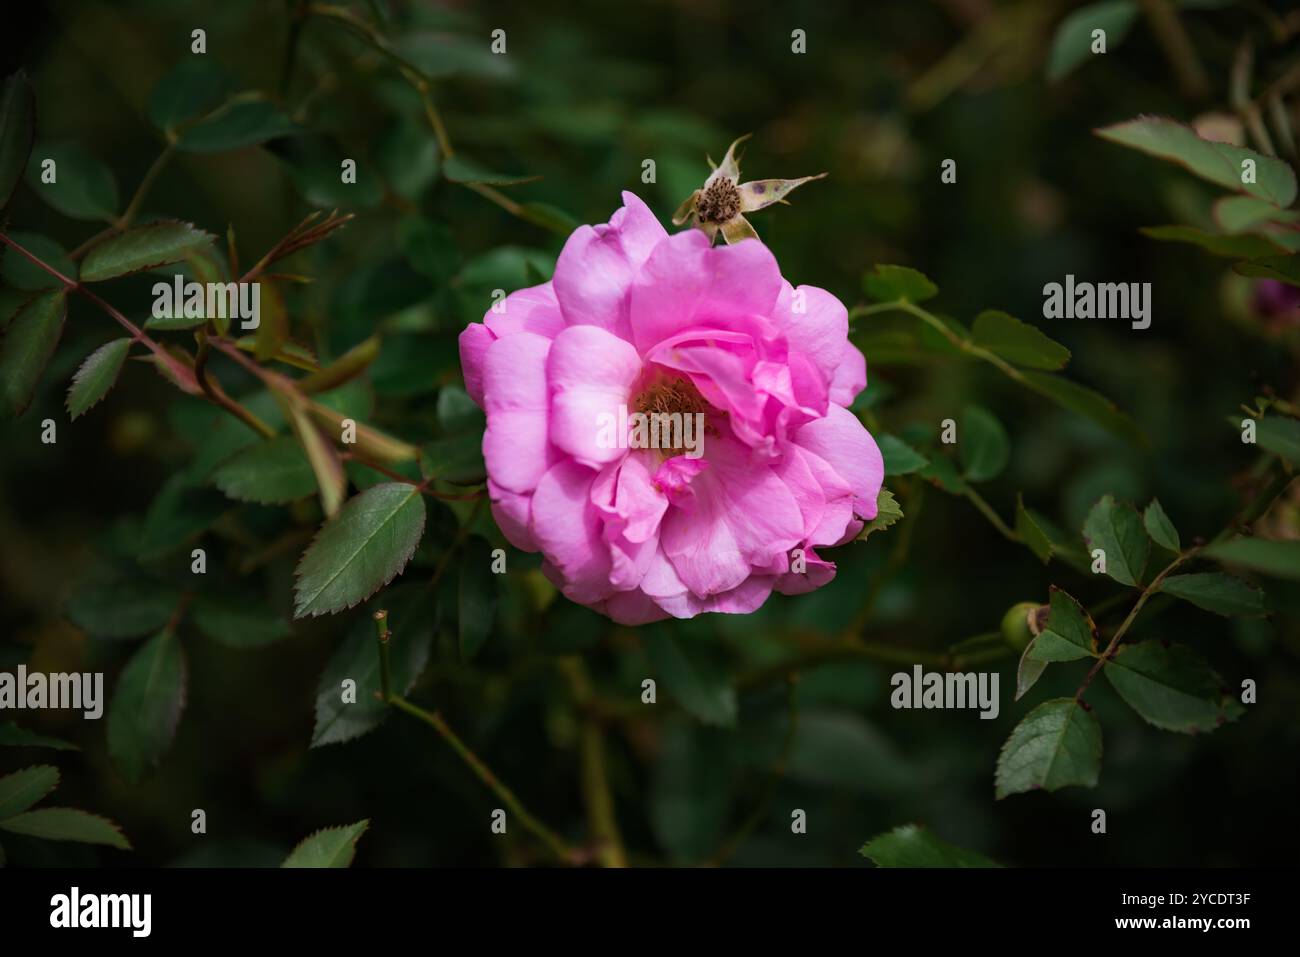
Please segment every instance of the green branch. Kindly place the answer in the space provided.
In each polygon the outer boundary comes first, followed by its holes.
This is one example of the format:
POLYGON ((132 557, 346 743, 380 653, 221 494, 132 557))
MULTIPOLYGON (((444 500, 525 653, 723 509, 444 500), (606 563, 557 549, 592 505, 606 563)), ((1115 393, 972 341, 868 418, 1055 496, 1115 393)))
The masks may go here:
POLYGON ((566 863, 575 863, 581 860, 581 854, 529 812, 512 790, 502 782, 480 757, 452 730, 440 713, 427 711, 391 691, 390 659, 387 652, 391 634, 388 625, 388 614, 385 609, 375 614, 380 666, 381 695, 386 704, 406 713, 428 725, 442 738, 474 773, 502 802, 515 818, 530 832, 559 860, 566 863))

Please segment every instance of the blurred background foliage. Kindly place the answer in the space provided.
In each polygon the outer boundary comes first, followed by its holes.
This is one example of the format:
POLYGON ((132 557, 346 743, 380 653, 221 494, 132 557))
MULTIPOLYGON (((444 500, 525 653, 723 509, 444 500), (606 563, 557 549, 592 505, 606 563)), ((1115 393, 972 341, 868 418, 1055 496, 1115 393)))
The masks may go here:
MULTIPOLYGON (((993 412, 1011 435, 1010 465, 983 495, 1009 521, 1018 496, 1071 531, 1104 493, 1141 503, 1157 495, 1186 538, 1216 535, 1239 509, 1255 457, 1225 420, 1260 393, 1296 398, 1297 326, 1252 315, 1248 282, 1195 248, 1146 240, 1138 227, 1202 218, 1218 190, 1092 135, 1093 128, 1152 112, 1187 120, 1227 106, 1229 77, 1243 37, 1254 42, 1259 85, 1297 68, 1296 24, 1280 4, 1186 3, 1179 16, 1209 82, 1187 90, 1158 32, 1137 21, 1125 41, 1054 82, 1044 76, 1053 34, 1070 5, 1043 0, 751 5, 708 0, 649 3, 373 3, 347 6, 424 72, 460 165, 448 166, 413 86, 354 30, 299 3, 59 0, 22 6, 26 24, 5 23, 5 73, 24 65, 36 86, 39 142, 75 142, 112 170, 123 205, 164 147, 149 102, 191 60, 190 30, 207 30, 206 61, 230 91, 256 90, 294 132, 241 148, 178 151, 159 174, 141 209, 233 235, 241 263, 251 263, 313 209, 341 208, 357 218, 293 262, 313 283, 288 289, 291 337, 327 360, 378 332, 383 348, 365 378, 334 399, 375 425, 418 445, 478 435, 482 425, 461 394, 455 335, 485 312, 492 292, 542 281, 574 223, 607 221, 625 188, 641 194, 664 222, 735 137, 748 132, 746 178, 830 174, 754 220, 791 282, 824 286, 852 306, 873 263, 914 265, 941 287, 935 310, 964 321, 995 307, 1039 325, 1074 352, 1068 375, 1116 400, 1150 439, 1136 446, 1017 387, 988 367, 885 347, 880 325, 857 325, 872 383, 860 407, 876 429, 926 439, 973 402, 993 412), (1069 274, 1095 281, 1153 283, 1154 324, 1140 333, 1118 320, 1041 320, 1042 287, 1069 274), (457 182, 472 165, 538 180, 494 188, 526 209, 522 218, 457 182), (338 183, 339 158, 357 159, 358 184, 338 183), (791 54, 793 28, 807 30, 807 54, 791 54), (489 52, 495 28, 506 30, 507 55, 489 52), (956 184, 939 181, 945 158, 957 160, 956 184), (656 161, 656 183, 641 182, 643 159, 656 161)), ((1141 723, 1102 681, 1090 692, 1106 738, 1100 786, 993 800, 993 765, 1008 731, 1036 700, 1011 704, 1016 657, 1000 658, 1001 716, 890 709, 890 663, 845 659, 802 669, 792 691, 766 670, 827 645, 873 600, 863 634, 877 644, 935 652, 997 627, 1005 609, 1061 585, 1088 607, 1117 589, 1003 539, 969 501, 930 489, 921 510, 911 476, 904 525, 836 552, 838 579, 811 596, 773 599, 758 612, 623 630, 553 594, 531 557, 512 550, 487 640, 466 662, 457 596, 468 560, 452 559, 431 602, 387 592, 397 646, 416 630, 433 638, 404 662, 413 700, 437 709, 533 812, 574 843, 584 840, 582 681, 611 701, 632 703, 604 720, 605 763, 620 830, 633 862, 867 866, 855 852, 869 836, 919 821, 950 841, 1011 864, 1256 864, 1294 861, 1300 589, 1270 581, 1270 619, 1232 622, 1177 604, 1138 624, 1139 637, 1173 636, 1201 650, 1230 683, 1256 678, 1260 704, 1211 736, 1172 736, 1141 723), (638 704, 642 678, 660 677, 660 706, 638 704), (1089 833, 1090 809, 1107 809, 1109 836, 1089 833), (807 810, 807 835, 790 834, 791 809, 807 810), (897 567, 885 569, 902 534, 911 540, 897 567)), ((369 656, 371 624, 361 611, 298 623, 264 647, 234 647, 182 622, 189 685, 175 741, 153 774, 129 784, 109 758, 104 725, 65 711, 16 716, 30 729, 73 739, 83 752, 61 757, 61 798, 116 819, 135 845, 132 853, 4 837, 11 863, 275 864, 308 830, 370 818, 356 861, 364 865, 524 863, 540 859, 536 843, 515 822, 504 839, 488 831, 495 799, 429 729, 396 714, 362 739, 310 748, 321 673, 345 641, 369 656), (190 834, 192 808, 207 810, 208 834, 190 834)), ((73 301, 64 339, 26 416, 0 426, 0 578, 3 664, 53 670, 106 670, 110 688, 132 649, 123 641, 89 637, 64 614, 93 585, 113 594, 148 575, 189 588, 188 550, 198 534, 210 557, 204 590, 289 620, 294 563, 321 517, 311 497, 284 508, 237 504, 188 481, 238 447, 237 425, 132 361, 107 401, 72 423, 61 408, 67 381, 83 357, 118 331, 89 303, 73 301), (46 415, 59 421, 56 446, 37 439, 46 415)), ((483 515, 429 500, 427 533, 400 587, 426 583, 465 523, 497 542, 483 515)), ((56 214, 27 186, 10 205, 11 228, 73 249, 100 227, 56 214)), ((153 276, 135 276, 104 294, 133 319, 147 317, 153 276)), ((214 358, 226 389, 273 413, 252 377, 214 358)), ((1071 695, 1079 675, 1060 668, 1041 680, 1049 694, 1071 695)), ((1274 537, 1297 537, 1294 512, 1274 511, 1274 537)))

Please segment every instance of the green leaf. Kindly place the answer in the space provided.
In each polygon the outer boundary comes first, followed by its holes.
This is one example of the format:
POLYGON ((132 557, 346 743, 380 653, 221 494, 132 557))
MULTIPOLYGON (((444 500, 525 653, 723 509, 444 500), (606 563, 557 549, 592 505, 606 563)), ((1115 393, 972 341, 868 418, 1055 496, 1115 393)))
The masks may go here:
MULTIPOLYGON (((340 454, 335 444, 322 433, 322 428, 312 421, 302 402, 291 399, 284 399, 282 405, 292 428, 296 440, 303 450, 312 472, 315 484, 319 490, 322 510, 328 520, 333 521, 337 516, 347 491, 347 479, 340 454)), ((358 433, 364 427, 357 424, 358 433)))
POLYGON ((401 220, 397 233, 399 247, 408 264, 421 275, 441 285, 446 285, 457 273, 461 266, 454 236, 447 224, 411 217, 401 220))
POLYGON ((1033 709, 1014 729, 1003 746, 998 759, 995 782, 996 798, 1001 799, 1009 795, 1039 789, 1054 791, 1067 786, 1095 787, 1099 776, 1102 747, 1101 731, 1095 716, 1073 698, 1058 698, 1047 701, 1033 709))
POLYGON ((1022 495, 1018 494, 1015 521, 1015 530, 1025 544, 1044 565, 1048 563, 1055 551, 1054 544, 1035 516, 1024 504, 1022 495))
POLYGON ((82 364, 74 375, 67 399, 67 408, 73 421, 100 401, 115 384, 132 342, 128 337, 108 342, 93 352, 82 364))
POLYGON ((0 746, 44 748, 66 751, 77 751, 81 749, 76 745, 58 738, 50 737, 25 730, 13 722, 0 723, 0 746))
POLYGON ((521 204, 520 217, 526 219, 534 224, 545 228, 558 235, 567 237, 581 224, 573 215, 550 204, 539 202, 529 202, 521 204))
POLYGON ((925 467, 929 460, 903 441, 892 435, 885 434, 878 437, 877 443, 884 462, 884 472, 885 476, 907 474, 925 467))
POLYGON ((1116 436, 1137 445, 1145 445, 1146 439, 1142 432, 1113 402, 1096 392, 1067 379, 1048 373, 1026 370, 1022 374, 1029 387, 1051 399, 1067 409, 1092 420, 1116 436))
POLYGON ((1015 700, 1019 701, 1036 683, 1046 669, 1049 662, 1031 657, 1031 652, 1034 647, 1035 638, 1027 644, 1021 654, 1017 667, 1015 700))
POLYGON ((482 455, 482 444, 485 421, 484 414, 462 388, 447 385, 439 391, 437 402, 438 423, 446 435, 424 447, 421 462, 421 471, 425 478, 433 477, 456 484, 477 484, 485 479, 486 473, 482 455))
POLYGON ((47 840, 56 840, 105 845, 124 850, 130 850, 132 846, 116 824, 105 818, 72 808, 41 808, 24 813, 0 822, 0 830, 47 840))
POLYGON ((369 820, 365 819, 354 824, 316 831, 298 844, 281 865, 282 868, 348 868, 354 859, 357 843, 369 826, 369 820))
POLYGON ((151 316, 146 320, 144 328, 148 330, 163 331, 183 331, 204 325, 207 321, 206 315, 194 316, 175 315, 158 317, 151 316))
POLYGON ((862 530, 854 541, 865 541, 872 533, 885 530, 904 517, 901 507, 891 492, 886 488, 882 486, 877 498, 877 516, 865 524, 862 530))
POLYGON ((421 494, 411 484, 385 483, 371 487, 348 501, 334 520, 325 523, 297 566, 295 592, 295 618, 333 613, 355 605, 385 585, 401 572, 414 552, 424 530, 426 511, 421 494))
POLYGON ((1050 371, 1062 369, 1072 356, 1069 350, 1043 333, 1038 328, 1000 311, 988 310, 977 315, 972 328, 972 336, 975 343, 1014 364, 1026 368, 1050 371))
POLYGON ((267 148, 283 161, 283 167, 294 187, 308 205, 327 210, 368 208, 379 205, 384 199, 383 183, 379 174, 366 160, 336 143, 332 138, 318 134, 281 139, 267 148), (343 181, 343 164, 349 158, 355 163, 353 182, 343 181))
POLYGON ((1157 499, 1153 499, 1143 513, 1143 524, 1148 534, 1156 544, 1172 552, 1177 553, 1181 551, 1180 539, 1176 528, 1157 499))
POLYGON ((1124 40, 1138 12, 1137 4, 1129 0, 1105 0, 1083 7, 1066 16, 1058 26, 1048 58, 1046 70, 1048 81, 1056 82, 1092 56, 1092 31, 1099 29, 1105 31, 1106 53, 1112 52, 1124 40))
POLYGON ((1266 256, 1245 262, 1238 262, 1233 265, 1233 270, 1240 275, 1252 278, 1263 278, 1272 279, 1295 286, 1300 286, 1300 254, 1266 256))
POLYGON ((1071 596, 1054 586, 1051 590, 1049 614, 1042 631, 1031 639, 1025 647, 1018 664, 1015 700, 1022 698, 1040 678, 1049 663, 1065 662, 1097 655, 1097 633, 1095 625, 1089 615, 1071 596))
POLYGON ((454 386, 448 386, 440 389, 437 400, 437 416, 440 427, 449 434, 455 434, 466 431, 481 435, 486 423, 485 415, 465 390, 454 386))
POLYGON ((685 654, 673 636, 666 631, 656 629, 643 632, 643 640, 659 682, 681 705, 687 712, 705 724, 726 727, 735 727, 738 707, 736 691, 723 674, 699 665, 685 654))
POLYGON ((1300 581, 1300 540, 1276 541, 1258 538, 1244 537, 1210 545, 1201 554, 1227 564, 1244 567, 1270 576, 1300 581))
POLYGON ((958 495, 964 495, 969 487, 959 472, 955 461, 952 458, 939 454, 933 456, 925 467, 919 470, 918 474, 949 494, 958 495))
POLYGON ((103 638, 125 638, 134 637, 158 630, 166 623, 180 600, 180 589, 169 583, 149 578, 137 570, 130 573, 116 569, 107 574, 99 573, 75 587, 65 609, 70 620, 92 636, 103 638))
POLYGON ((197 596, 190 613, 195 625, 208 637, 230 647, 243 648, 261 647, 279 640, 291 634, 290 626, 284 619, 260 603, 244 596, 223 594, 220 598, 206 595, 197 596))
POLYGON ((279 284, 264 278, 260 282, 260 305, 258 318, 259 323, 253 336, 255 356, 262 362, 266 362, 282 354, 290 334, 288 309, 283 292, 279 284))
POLYGON ((443 173, 449 181, 469 185, 511 186, 536 181, 542 177, 535 175, 514 175, 497 173, 461 155, 457 155, 446 159, 443 165, 443 173))
POLYGON ((207 56, 191 56, 183 59, 160 79, 151 92, 148 105, 148 118, 155 126, 164 131, 171 130, 189 121, 197 119, 213 111, 223 103, 231 91, 231 78, 207 56))
POLYGON ((1106 662, 1103 671, 1118 694, 1149 723, 1164 730, 1188 733, 1210 731, 1244 713, 1244 707, 1224 689, 1221 679, 1199 655, 1182 645, 1172 645, 1159 641, 1146 641, 1131 645, 1122 645, 1115 657, 1106 662))
POLYGON ((1122 584, 1136 586, 1142 581, 1151 545, 1136 510, 1131 504, 1118 502, 1110 495, 1105 495, 1092 507, 1084 523, 1083 534, 1090 550, 1100 548, 1105 552, 1105 573, 1122 584))
POLYGON ((190 486, 184 473, 175 473, 163 486, 154 499, 146 515, 136 543, 138 555, 147 560, 162 556, 190 542, 212 526, 230 507, 228 500, 210 488, 190 486))
POLYGON ((1000 867, 997 863, 977 853, 957 847, 942 840, 923 827, 909 823, 879 835, 866 843, 859 851, 861 855, 870 859, 879 867, 924 868, 985 868, 1000 867))
POLYGON ((393 123, 378 139, 374 158, 377 166, 395 193, 413 202, 420 198, 437 177, 440 166, 440 155, 435 138, 425 125, 410 121, 393 123))
POLYGON ((693 723, 686 715, 669 715, 660 725, 659 752, 652 768, 647 803, 648 819, 658 843, 674 863, 698 862, 715 853, 719 834, 725 833, 730 818, 734 747, 728 739, 728 733, 693 723))
POLYGON ((99 243, 88 252, 81 266, 81 279, 85 282, 97 282, 139 272, 180 261, 194 251, 208 247, 215 237, 187 223, 169 220, 138 227, 99 243))
POLYGON ((930 279, 920 272, 909 267, 895 265, 879 264, 863 277, 863 289, 869 297, 879 302, 908 301, 914 303, 919 303, 937 296, 938 288, 930 279))
POLYGON ((1258 420, 1256 426, 1256 443, 1267 451, 1277 455, 1296 465, 1300 465, 1300 420, 1282 416, 1268 415, 1258 420))
POLYGON ((130 659, 120 675, 108 712, 107 733, 109 756, 123 778, 130 783, 138 783, 154 768, 173 741, 186 698, 186 662, 179 638, 165 629, 142 645, 130 659))
POLYGON ((958 455, 963 469, 963 475, 968 481, 977 482, 986 481, 996 477, 1006 467, 1010 454, 1010 441, 1003 427, 991 413, 977 406, 966 406, 959 427, 958 455))
POLYGON ((1249 259, 1271 256, 1286 252, 1284 248, 1266 237, 1252 234, 1219 235, 1185 225, 1166 225, 1151 227, 1144 227, 1139 230, 1145 236, 1160 241, 1180 242, 1195 245, 1215 256, 1238 259, 1249 259))
POLYGON ((1262 590, 1238 578, 1219 572, 1210 572, 1169 576, 1162 581, 1159 590, 1163 592, 1188 601, 1206 610, 1225 616, 1259 617, 1266 613, 1264 597, 1262 590))
POLYGON ((421 468, 425 478, 432 477, 458 485, 476 485, 486 480, 486 468, 482 453, 482 433, 468 434, 439 439, 424 446, 422 450, 421 468))
POLYGON ((391 589, 369 602, 366 615, 352 625, 346 637, 327 663, 317 687, 312 747, 344 742, 362 736, 380 725, 392 709, 378 698, 381 688, 377 642, 372 614, 381 608, 387 610, 391 635, 389 643, 391 691, 403 695, 412 688, 427 665, 434 641, 437 622, 436 595, 421 582, 391 589), (355 681, 355 700, 345 700, 344 681, 355 681))
POLYGON ((66 316, 66 295, 62 290, 36 296, 20 309, 5 330, 0 345, 0 417, 14 418, 22 414, 30 404, 39 380, 59 341, 66 316))
POLYGON ((1144 116, 1097 130, 1096 134, 1106 139, 1179 164, 1198 176, 1223 187, 1260 198, 1280 207, 1288 207, 1296 198, 1296 180, 1292 168, 1283 161, 1234 145, 1202 139, 1191 127, 1168 118, 1144 116), (1256 183, 1242 183, 1243 160, 1254 160, 1256 183))
POLYGON ((458 638, 461 660, 469 662, 477 655, 491 632, 496 610, 496 576, 491 570, 491 545, 475 535, 467 544, 461 560, 458 590, 458 638))
POLYGON ((1049 616, 1045 627, 1031 643, 1035 651, 1026 653, 1032 658, 1044 661, 1068 661, 1098 655, 1097 628, 1088 614, 1077 601, 1062 590, 1053 586, 1051 590, 1049 616))
POLYGON ((54 766, 40 765, 27 768, 0 778, 0 822, 28 809, 57 787, 59 780, 59 772, 54 766))
POLYGON ((273 103, 262 100, 232 98, 224 107, 211 113, 198 123, 187 128, 178 138, 177 149, 188 152, 208 153, 238 149, 260 144, 274 138, 299 133, 301 128, 277 109, 273 103))
POLYGON ((465 20, 443 20, 447 28, 456 27, 456 33, 449 29, 423 29, 396 31, 391 41, 392 47, 430 79, 442 79, 454 76, 491 81, 508 80, 516 74, 516 68, 511 62, 513 57, 491 53, 488 44, 478 42, 477 38, 462 30, 465 20))
POLYGON ((1288 210, 1283 210, 1266 201, 1250 196, 1233 195, 1221 197, 1213 204, 1212 213, 1214 220, 1223 231, 1229 233, 1239 233, 1268 223, 1281 222, 1293 222, 1300 217, 1300 213, 1288 210))
POLYGON ((25 170, 33 147, 35 126, 35 106, 33 89, 24 71, 20 70, 5 79, 0 89, 0 211, 5 208, 25 170))
POLYGON ((380 339, 376 336, 371 336, 351 348, 338 358, 314 372, 297 380, 296 387, 305 394, 325 392, 341 387, 364 373, 378 357, 380 352, 380 339))
POLYGON ((237 451, 212 472, 211 481, 231 499, 267 504, 286 504, 311 495, 317 490, 315 475, 298 442, 292 436, 279 436, 237 451))
POLYGON ((109 168, 77 144, 43 144, 36 144, 33 152, 36 162, 27 166, 26 175, 28 185, 43 200, 65 216, 80 220, 113 220, 118 210, 118 194, 116 182, 109 168), (45 172, 42 165, 46 160, 54 160, 53 182, 41 182, 45 172))

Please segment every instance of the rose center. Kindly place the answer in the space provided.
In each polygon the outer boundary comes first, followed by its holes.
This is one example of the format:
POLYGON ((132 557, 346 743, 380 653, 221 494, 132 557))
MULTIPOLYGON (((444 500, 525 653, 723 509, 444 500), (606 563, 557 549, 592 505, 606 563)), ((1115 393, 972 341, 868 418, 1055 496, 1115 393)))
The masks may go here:
POLYGON ((647 414, 659 413, 663 414, 682 413, 680 414, 707 413, 710 407, 693 383, 686 379, 665 377, 647 384, 635 397, 636 411, 647 414))
POLYGON ((646 430, 644 436, 637 437, 636 444, 640 447, 656 448, 665 457, 685 452, 696 458, 700 453, 702 439, 705 434, 716 434, 707 417, 712 409, 693 383, 684 378, 661 376, 648 381, 634 397, 634 409, 644 417, 638 427, 646 430))
POLYGON ((696 205, 697 217, 704 223, 721 224, 730 220, 740 212, 740 191, 726 176, 718 176, 699 193, 696 205))

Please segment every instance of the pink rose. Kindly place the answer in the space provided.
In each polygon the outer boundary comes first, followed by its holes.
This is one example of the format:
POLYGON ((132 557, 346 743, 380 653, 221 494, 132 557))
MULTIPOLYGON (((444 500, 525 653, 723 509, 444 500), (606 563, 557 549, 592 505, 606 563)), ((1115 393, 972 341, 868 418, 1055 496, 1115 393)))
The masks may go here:
POLYGON ((640 198, 625 191, 624 205, 605 226, 582 226, 570 236, 557 262, 553 281, 515 292, 460 334, 459 344, 467 391, 488 414, 483 446, 493 513, 505 536, 518 548, 543 553, 545 573, 566 596, 627 625, 708 612, 750 613, 775 590, 789 595, 810 591, 832 580, 836 568, 814 549, 849 542, 874 515, 884 467, 874 439, 847 408, 867 382, 864 356, 847 340, 847 309, 824 289, 788 284, 768 248, 755 238, 716 248, 695 228, 669 236, 640 198), (651 448, 632 431, 635 414, 663 414, 662 442, 651 448), (665 428, 673 412, 704 425, 698 434, 665 428))

